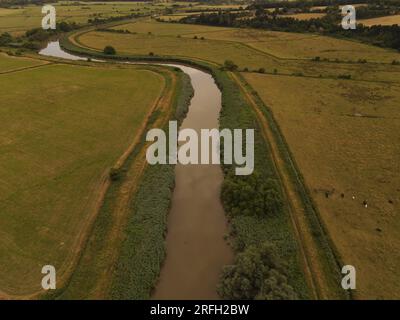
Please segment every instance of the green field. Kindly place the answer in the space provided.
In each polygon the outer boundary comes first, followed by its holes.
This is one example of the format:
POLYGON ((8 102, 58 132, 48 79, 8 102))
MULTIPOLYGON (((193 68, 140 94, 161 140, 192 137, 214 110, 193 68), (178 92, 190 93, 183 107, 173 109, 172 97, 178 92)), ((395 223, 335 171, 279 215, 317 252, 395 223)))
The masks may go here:
POLYGON ((80 249, 79 235, 87 230, 88 223, 101 188, 110 168, 132 142, 143 122, 164 86, 163 78, 153 71, 145 70, 141 67, 121 68, 80 66, 55 64, 18 72, 0 75, 1 81, 0 92, 1 100, 0 117, 2 121, 0 132, 0 237, 2 245, 0 249, 0 264, 3 268, 0 283, 1 291, 17 295, 31 294, 40 290, 42 265, 51 264, 57 267, 59 280, 63 279, 67 269, 80 249))

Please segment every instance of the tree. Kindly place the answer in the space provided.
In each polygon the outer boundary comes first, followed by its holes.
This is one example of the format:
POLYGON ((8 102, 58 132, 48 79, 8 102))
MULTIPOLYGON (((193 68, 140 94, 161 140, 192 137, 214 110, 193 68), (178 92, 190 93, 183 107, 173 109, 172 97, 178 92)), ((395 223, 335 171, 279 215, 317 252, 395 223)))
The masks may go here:
POLYGON ((225 299, 297 299, 297 295, 291 286, 287 283, 287 279, 283 272, 283 267, 273 249, 267 242, 259 246, 250 246, 243 252, 237 255, 234 265, 227 266, 223 270, 218 288, 218 292, 221 297, 225 299))
POLYGON ((106 46, 103 51, 104 54, 110 55, 114 55, 116 54, 116 50, 111 46, 106 46))
POLYGON ((234 216, 242 214, 243 215, 254 215, 267 216, 279 213, 283 204, 277 183, 272 179, 264 179, 255 171, 251 176, 238 176, 231 174, 227 175, 222 185, 221 196, 225 208, 228 213, 234 216))
POLYGON ((224 63, 224 68, 229 71, 233 71, 237 70, 238 66, 232 61, 230 60, 226 60, 224 63))
POLYGON ((13 41, 12 36, 8 33, 2 33, 0 36, 0 46, 6 45, 13 41))

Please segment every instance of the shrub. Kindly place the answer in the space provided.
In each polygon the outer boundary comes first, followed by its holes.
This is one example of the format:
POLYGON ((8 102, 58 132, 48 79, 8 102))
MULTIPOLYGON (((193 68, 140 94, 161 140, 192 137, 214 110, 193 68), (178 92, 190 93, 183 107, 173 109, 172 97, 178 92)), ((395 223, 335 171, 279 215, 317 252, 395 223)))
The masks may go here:
POLYGON ((224 68, 229 71, 233 71, 237 70, 238 66, 232 61, 230 60, 226 60, 224 63, 224 68))
POLYGON ((337 77, 340 79, 344 79, 348 80, 351 79, 351 75, 349 74, 341 74, 337 77))
POLYGON ((120 169, 115 168, 111 168, 109 174, 109 176, 112 181, 116 181, 120 179, 122 175, 122 173, 120 169))
POLYGON ((238 254, 235 260, 235 264, 225 267, 221 275, 220 282, 217 289, 220 296, 225 299, 244 299, 248 300, 257 299, 272 300, 297 299, 297 295, 293 288, 287 283, 287 279, 282 271, 283 269, 282 265, 271 246, 265 243, 260 246, 250 246, 243 252, 238 254))
POLYGON ((154 56, 154 52, 149 52, 149 56, 154 56))
POLYGON ((194 36, 193 39, 198 39, 198 37, 196 36, 194 36))
POLYGON ((13 41, 12 36, 8 33, 2 33, 0 36, 0 46, 6 45, 13 41))
POLYGON ((260 73, 265 73, 265 68, 259 68, 258 71, 260 73))
POLYGON ((238 176, 231 174, 226 176, 222 186, 221 194, 221 198, 228 213, 234 216, 237 215, 257 215, 261 216, 277 214, 281 209, 283 204, 276 181, 272 179, 264 179, 255 171, 251 176, 238 176))
POLYGON ((39 50, 41 47, 40 43, 35 41, 27 41, 22 44, 22 48, 23 47, 27 49, 34 50, 39 50))
POLYGON ((244 72, 248 72, 249 70, 246 66, 243 70, 244 72))
POLYGON ((116 54, 116 50, 111 46, 106 46, 103 51, 104 54, 110 55, 114 55, 116 54))

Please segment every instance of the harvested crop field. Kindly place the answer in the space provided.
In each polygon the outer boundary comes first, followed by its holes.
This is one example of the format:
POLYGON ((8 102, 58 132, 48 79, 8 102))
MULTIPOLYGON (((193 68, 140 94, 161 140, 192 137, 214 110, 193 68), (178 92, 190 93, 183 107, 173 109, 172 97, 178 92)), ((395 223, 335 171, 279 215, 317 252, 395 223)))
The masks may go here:
POLYGON ((357 290, 354 297, 375 299, 400 297, 399 286, 400 276, 397 272, 400 258, 397 252, 400 245, 400 224, 397 216, 400 208, 399 195, 400 178, 398 174, 400 158, 400 119, 399 115, 400 91, 398 84, 382 84, 370 82, 364 82, 252 74, 246 73, 245 77, 267 105, 271 108, 280 126, 313 198, 317 205, 324 223, 344 263, 354 265, 357 270, 357 290))

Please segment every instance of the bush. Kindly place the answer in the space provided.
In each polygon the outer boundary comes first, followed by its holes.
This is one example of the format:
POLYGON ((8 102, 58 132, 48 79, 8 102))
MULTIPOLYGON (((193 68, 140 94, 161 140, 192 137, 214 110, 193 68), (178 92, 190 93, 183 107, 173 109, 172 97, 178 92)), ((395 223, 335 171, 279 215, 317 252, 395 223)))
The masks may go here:
POLYGON ((234 71, 238 69, 238 67, 234 62, 230 60, 226 60, 224 63, 224 68, 229 71, 234 71))
POLYGON ((287 283, 287 279, 282 271, 283 267, 272 248, 269 244, 265 243, 260 246, 250 246, 243 252, 238 254, 235 260, 235 264, 225 267, 221 275, 220 282, 217 289, 220 296, 224 299, 241 299, 251 300, 255 299, 272 300, 282 300, 287 299, 292 300, 297 299, 297 295, 293 288, 287 283))
POLYGON ((121 178, 122 174, 121 170, 120 169, 112 168, 111 167, 109 174, 110 179, 113 181, 117 181, 121 178))
POLYGON ((198 39, 198 37, 196 36, 194 36, 193 39, 198 39))
POLYGON ((35 41, 27 41, 22 44, 22 47, 30 50, 35 50, 35 51, 40 49, 41 47, 40 43, 35 41))
POLYGON ((104 54, 110 55, 114 55, 116 54, 116 50, 111 46, 106 46, 103 51, 104 54))
POLYGON ((0 36, 0 46, 6 45, 13 41, 12 36, 8 33, 2 33, 0 36))
POLYGON ((149 56, 154 56, 154 53, 153 52, 149 52, 149 56))
POLYGON ((266 216, 276 214, 281 210, 283 204, 277 184, 274 179, 264 179, 255 171, 251 176, 238 176, 231 174, 226 176, 222 186, 221 194, 221 198, 228 213, 233 216, 238 215, 253 215, 266 216))
POLYGON ((351 75, 349 74, 341 74, 337 77, 340 79, 344 79, 348 80, 351 79, 351 75))
POLYGON ((259 67, 258 72, 263 74, 264 72, 265 74, 265 68, 260 68, 259 67))

